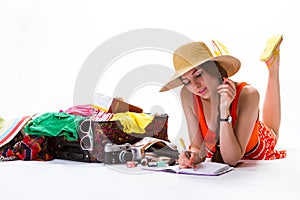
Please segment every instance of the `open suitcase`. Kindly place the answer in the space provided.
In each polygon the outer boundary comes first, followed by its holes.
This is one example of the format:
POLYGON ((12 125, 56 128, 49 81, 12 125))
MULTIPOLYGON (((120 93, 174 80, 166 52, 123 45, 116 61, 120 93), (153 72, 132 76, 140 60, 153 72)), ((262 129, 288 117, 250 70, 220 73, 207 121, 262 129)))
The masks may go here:
POLYGON ((168 124, 168 114, 163 114, 161 115, 155 116, 151 123, 145 128, 146 132, 144 134, 130 133, 130 134, 123 132, 122 124, 118 121, 94 121, 85 119, 79 122, 78 129, 78 133, 79 139, 76 141, 68 141, 63 137, 59 137, 53 138, 53 144, 54 158, 86 162, 104 162, 104 156, 105 154, 104 149, 106 144, 110 143, 120 145, 128 143, 133 144, 139 141, 145 137, 152 137, 160 139, 169 142, 168 133, 167 134, 168 124), (89 129, 93 130, 90 133, 89 129))

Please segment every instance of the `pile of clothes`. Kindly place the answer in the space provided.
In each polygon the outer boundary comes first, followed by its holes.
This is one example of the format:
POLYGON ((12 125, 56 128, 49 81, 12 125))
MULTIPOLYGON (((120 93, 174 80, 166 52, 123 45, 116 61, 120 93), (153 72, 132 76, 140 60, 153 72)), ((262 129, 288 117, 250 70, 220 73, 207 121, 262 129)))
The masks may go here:
POLYGON ((77 127, 80 120, 93 114, 93 108, 89 105, 82 105, 78 106, 74 106, 65 111, 53 112, 48 112, 38 116, 26 116, 7 121, 0 117, 0 161, 17 160, 53 160, 53 151, 51 148, 51 138, 55 137, 64 136, 67 140, 72 141, 78 140, 77 127))
MULTIPOLYGON (((96 147, 88 152, 83 153, 83 158, 87 154, 91 154, 96 160, 101 161, 98 157, 102 155, 104 139, 98 138, 104 136, 117 143, 121 143, 119 139, 134 142, 130 139, 141 139, 147 136, 151 136, 168 141, 167 132, 166 117, 162 120, 153 115, 142 113, 130 112, 130 111, 114 113, 104 111, 96 108, 91 104, 73 106, 64 111, 54 112, 49 112, 39 115, 27 116, 6 121, 0 117, 0 161, 21 160, 42 160, 46 161, 54 159, 58 154, 60 150, 62 154, 77 155, 73 147, 77 147, 83 149, 82 145, 82 141, 95 143, 96 147), (87 130, 83 136, 79 134, 82 130, 81 122, 86 121, 120 121, 120 126, 115 123, 116 129, 108 130, 105 124, 100 130, 96 129, 92 141, 84 141, 89 138, 89 132, 92 127, 87 127, 87 130), (138 134, 138 137, 133 137, 130 133, 138 134), (64 147, 72 148, 64 152, 64 147), (101 131, 108 132, 107 135, 101 133, 101 131), (117 136, 118 140, 112 140, 117 136), (122 126, 122 130, 118 129, 122 126), (58 149, 57 147, 63 148, 58 149)), ((66 158, 67 155, 63 155, 62 158, 66 158)))

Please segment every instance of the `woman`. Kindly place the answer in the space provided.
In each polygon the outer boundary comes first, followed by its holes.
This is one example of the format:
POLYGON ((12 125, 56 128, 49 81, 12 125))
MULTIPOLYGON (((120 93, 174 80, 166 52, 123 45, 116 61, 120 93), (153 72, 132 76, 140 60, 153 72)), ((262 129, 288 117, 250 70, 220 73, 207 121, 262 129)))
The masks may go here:
POLYGON ((274 149, 279 135, 279 129, 281 116, 280 105, 279 68, 280 59, 279 50, 282 39, 282 35, 278 35, 269 39, 266 48, 261 56, 261 60, 265 62, 269 71, 268 81, 262 114, 262 121, 259 120, 259 101, 260 97, 258 91, 252 86, 244 82, 240 83, 227 78, 238 72, 240 65, 240 61, 235 57, 228 55, 222 55, 213 57, 208 47, 202 42, 193 42, 182 46, 175 51, 173 57, 174 67, 176 72, 172 79, 159 91, 165 91, 184 84, 184 86, 181 91, 181 99, 188 126, 190 141, 189 152, 190 154, 189 159, 183 151, 179 157, 179 164, 181 168, 193 167, 198 163, 205 161, 206 157, 212 158, 212 161, 225 163, 234 166, 242 159, 263 159, 268 160, 286 157, 286 151, 278 151, 274 149))

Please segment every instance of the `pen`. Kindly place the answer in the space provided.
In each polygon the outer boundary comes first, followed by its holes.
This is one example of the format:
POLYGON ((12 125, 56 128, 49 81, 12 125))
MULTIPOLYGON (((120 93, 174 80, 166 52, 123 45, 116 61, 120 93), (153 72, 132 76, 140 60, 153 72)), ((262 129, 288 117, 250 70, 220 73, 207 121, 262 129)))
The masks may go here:
MULTIPOLYGON (((187 152, 186 147, 183 139, 182 138, 178 139, 180 140, 181 145, 183 148, 185 152, 186 157, 189 159, 190 159, 190 155, 188 151, 187 152)), ((194 163, 192 163, 192 167, 195 171, 194 163)))

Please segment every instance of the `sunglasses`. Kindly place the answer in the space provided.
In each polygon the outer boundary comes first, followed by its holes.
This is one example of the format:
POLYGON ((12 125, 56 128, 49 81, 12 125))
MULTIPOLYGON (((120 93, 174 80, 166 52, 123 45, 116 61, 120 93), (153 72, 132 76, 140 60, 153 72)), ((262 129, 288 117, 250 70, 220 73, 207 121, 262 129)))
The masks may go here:
POLYGON ((93 137, 92 124, 92 120, 90 119, 86 119, 82 121, 80 125, 80 135, 79 133, 80 141, 80 145, 83 150, 93 151, 93 137))

